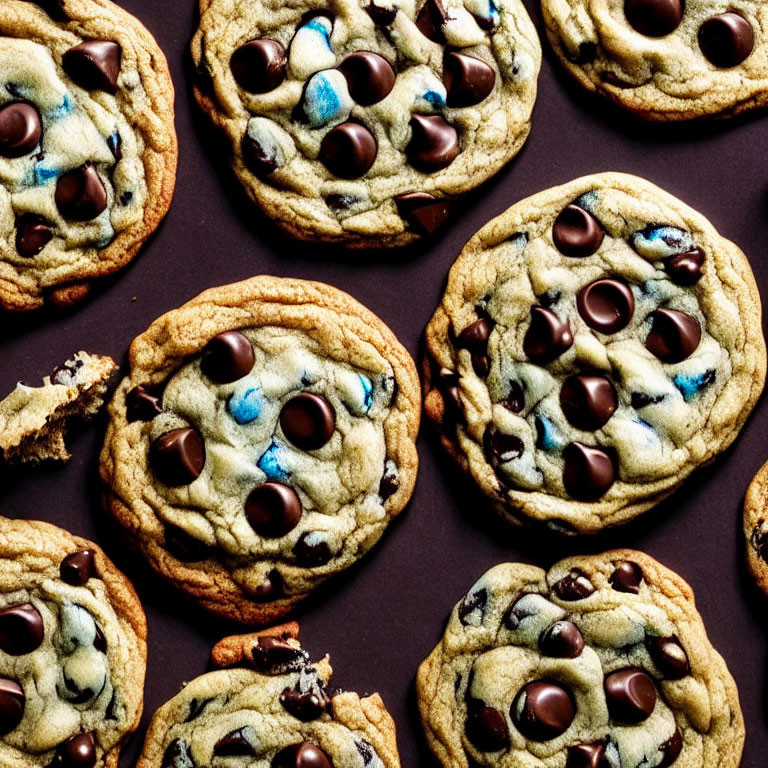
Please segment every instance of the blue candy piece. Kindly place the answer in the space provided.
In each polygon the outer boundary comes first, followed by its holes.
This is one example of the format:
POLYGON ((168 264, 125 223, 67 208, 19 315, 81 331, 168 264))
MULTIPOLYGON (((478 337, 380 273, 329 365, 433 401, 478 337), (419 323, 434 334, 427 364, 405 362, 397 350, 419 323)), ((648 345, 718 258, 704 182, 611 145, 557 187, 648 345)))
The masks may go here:
POLYGON ((370 409, 372 402, 373 385, 370 379, 362 374, 358 374, 363 390, 363 405, 365 412, 370 409))
POLYGON ((285 458, 286 453, 284 447, 273 441, 270 446, 259 459, 257 465, 264 473, 268 480, 273 480, 282 481, 287 479, 288 473, 283 467, 282 462, 285 458))
POLYGON ((330 37, 333 26, 331 19, 326 16, 320 15, 314 17, 297 30, 291 43, 289 53, 289 68, 294 76, 303 79, 316 72, 334 67, 336 63, 336 57, 331 48, 330 37))
POLYGON ((324 16, 316 16, 304 25, 303 29, 314 31, 319 33, 327 48, 330 49, 330 31, 328 23, 324 16))
POLYGON ((302 109, 310 126, 315 127, 320 127, 332 121, 346 118, 354 104, 349 94, 346 78, 337 70, 328 70, 314 74, 307 84, 302 101, 302 109))
POLYGON ((262 396, 259 387, 249 387, 233 394, 229 399, 227 403, 227 409, 236 422, 241 425, 250 423, 256 420, 260 415, 262 407, 262 396))
POLYGON ((538 415, 535 422, 537 433, 537 447, 549 452, 557 450, 561 447, 561 438, 559 432, 553 422, 543 415, 538 415))
POLYGON ((73 104, 68 95, 65 95, 61 104, 56 107, 51 111, 50 116, 51 120, 56 120, 61 119, 69 115, 73 110, 73 104))
POLYGON ((57 177, 59 173, 58 169, 51 168, 36 164, 33 168, 31 172, 32 177, 30 186, 43 186, 48 183, 48 181, 57 177))
POLYGON ((670 226, 650 226, 633 234, 630 239, 630 244, 642 256, 654 258, 664 258, 674 254, 687 252, 694 248, 693 238, 689 232, 670 226))
POLYGON ((430 90, 423 94, 422 98, 430 104, 436 107, 441 108, 446 106, 446 101, 444 95, 434 90, 430 90))
POLYGON ((499 9, 494 0, 489 0, 488 5, 488 11, 485 17, 487 20, 488 24, 492 29, 496 29, 499 25, 500 19, 499 9))
POLYGON ((715 380, 715 370, 709 370, 699 374, 679 374, 673 378, 673 382, 675 386, 681 393, 685 402, 689 402, 692 399, 703 389, 715 380))

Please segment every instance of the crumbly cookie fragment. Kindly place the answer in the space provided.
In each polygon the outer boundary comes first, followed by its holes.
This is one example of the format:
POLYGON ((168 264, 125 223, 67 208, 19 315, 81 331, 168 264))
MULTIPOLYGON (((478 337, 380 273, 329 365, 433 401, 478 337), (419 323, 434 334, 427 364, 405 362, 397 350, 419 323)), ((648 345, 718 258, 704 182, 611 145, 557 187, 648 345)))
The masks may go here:
POLYGON ((514 563, 499 564, 482 576, 453 610, 442 641, 418 669, 417 690, 422 720, 431 749, 446 768, 534 764, 583 768, 616 768, 634 766, 689 768, 735 768, 740 763, 745 729, 735 686, 722 658, 710 645, 690 588, 680 577, 645 554, 630 550, 616 550, 596 556, 574 557, 559 562, 547 572, 532 566, 514 563))
POLYGON ((251 198, 286 232, 301 239, 335 242, 352 247, 401 246, 434 233, 450 214, 451 200, 488 179, 519 151, 529 131, 541 53, 536 31, 520 0, 309 0, 289 7, 276 0, 200 0, 201 22, 191 48, 198 74, 195 91, 199 104, 230 139, 233 169, 251 198))
POLYGON ((650 183, 621 173, 586 177, 522 201, 483 228, 467 245, 451 270, 446 292, 426 331, 425 410, 441 431, 443 444, 511 523, 538 522, 565 533, 589 533, 629 520, 666 497, 696 469, 708 463, 734 440, 764 387, 766 361, 759 294, 747 259, 735 245, 721 237, 703 217, 650 183))
POLYGON ((101 459, 106 503, 156 571, 187 592, 209 610, 246 623, 265 624, 282 615, 329 576, 349 567, 373 546, 410 497, 416 477, 417 457, 414 443, 419 423, 419 385, 412 359, 382 322, 348 295, 321 283, 261 276, 238 284, 212 289, 159 319, 130 345, 130 374, 119 386, 109 409, 111 419, 101 459))
POLYGON ((33 310, 47 302, 70 306, 86 296, 94 279, 113 273, 129 262, 159 223, 169 207, 175 182, 177 151, 173 107, 173 88, 164 55, 139 21, 108 0, 67 0, 44 2, 9 0, 0 4, 0 308, 14 311, 33 310))
POLYGON ((146 661, 146 625, 143 611, 133 588, 96 545, 44 522, 0 519, 0 739, 0 765, 25 768, 117 768, 121 746, 139 723, 143 704, 143 690, 146 661))
POLYGON ((32 387, 19 383, 13 392, 0 402, 0 459, 5 462, 38 462, 46 460, 68 460, 70 455, 65 443, 65 436, 72 422, 93 417, 102 408, 109 381, 117 367, 111 357, 91 355, 81 351, 46 377, 41 387, 32 387))
POLYGON ((331 696, 326 689, 331 673, 327 659, 313 664, 298 642, 296 624, 253 635, 225 639, 224 645, 250 647, 247 667, 224 669, 208 673, 188 683, 180 693, 160 708, 153 717, 137 768, 202 768, 224 758, 248 758, 248 765, 263 768, 400 768, 394 723, 377 693, 362 699, 350 691, 331 696))
POLYGON ((768 104, 768 7, 762 2, 730 3, 718 0, 542 0, 542 10, 549 41, 565 68, 588 90, 601 93, 622 107, 650 120, 684 120, 707 116, 729 116, 768 104))

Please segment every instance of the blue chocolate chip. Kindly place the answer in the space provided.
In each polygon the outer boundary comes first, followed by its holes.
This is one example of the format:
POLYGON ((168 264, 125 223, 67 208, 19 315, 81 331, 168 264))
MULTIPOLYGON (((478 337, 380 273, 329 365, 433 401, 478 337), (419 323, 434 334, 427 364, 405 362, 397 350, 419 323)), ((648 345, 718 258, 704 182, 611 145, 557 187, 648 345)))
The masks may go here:
POLYGON ((715 380, 715 370, 709 370, 699 374, 679 374, 673 378, 673 382, 675 386, 681 393, 686 403, 692 399, 703 389, 715 380))
POLYGON ((446 105, 445 97, 440 93, 434 90, 430 90, 423 94, 422 98, 426 101, 434 106, 439 107, 445 107, 446 105))
POLYGON ((285 449, 274 441, 259 459, 257 465, 264 473, 268 480, 274 480, 281 481, 287 479, 288 473, 282 466, 281 460, 285 458, 285 449))
POLYGON ((50 118, 53 120, 61 119, 69 115, 73 110, 73 105, 71 100, 68 95, 65 95, 61 104, 56 107, 51 111, 50 118))
POLYGON ((262 397, 259 387, 249 387, 240 391, 234 393, 229 399, 227 403, 227 409, 236 422, 241 425, 250 423, 259 418, 262 407, 262 397))
POLYGON ((370 409, 372 402, 373 385, 370 379, 362 374, 358 374, 363 388, 363 405, 365 412, 370 409))
POLYGON ((325 42, 327 47, 330 49, 330 35, 329 31, 321 20, 325 17, 317 16, 309 21, 304 27, 304 29, 314 31, 320 34, 325 42))
POLYGON ((537 435, 537 447, 549 452, 554 451, 561 447, 560 436, 556 427, 548 418, 542 415, 538 415, 535 420, 537 435))
POLYGON ((647 257, 664 257, 674 254, 687 252, 694 248, 693 238, 690 233, 677 227, 648 225, 644 230, 634 233, 630 239, 631 246, 640 254, 647 257))

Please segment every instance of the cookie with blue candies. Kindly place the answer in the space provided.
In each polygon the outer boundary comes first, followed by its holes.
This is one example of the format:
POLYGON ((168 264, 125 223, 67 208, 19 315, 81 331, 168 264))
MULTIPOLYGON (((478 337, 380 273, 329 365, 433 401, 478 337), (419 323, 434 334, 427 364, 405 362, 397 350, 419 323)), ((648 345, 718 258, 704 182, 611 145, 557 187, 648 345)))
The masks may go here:
POLYGON ((229 140, 232 168, 252 200, 287 233, 303 240, 335 242, 350 247, 395 247, 433 235, 449 217, 452 200, 488 179, 517 154, 529 133, 541 56, 537 34, 521 0, 306 0, 290 5, 274 0, 200 0, 200 23, 191 48, 197 72, 195 92, 199 104, 229 140))
POLYGON ((429 746, 445 768, 541 765, 575 768, 738 768, 746 734, 736 686, 723 658, 711 645, 688 583, 645 553, 624 549, 593 556, 574 556, 555 564, 548 571, 522 563, 505 563, 490 568, 452 610, 443 638, 419 668, 416 684, 420 713, 429 746))
POLYGON ((411 496, 417 472, 416 436, 420 417, 420 390, 413 360, 386 326, 350 296, 322 283, 264 276, 210 290, 160 318, 131 343, 128 376, 121 382, 109 407, 110 421, 101 458, 106 504, 155 570, 213 612, 248 624, 265 624, 284 614, 330 576, 349 568, 371 549, 411 496))
POLYGON ((709 463, 734 441, 764 387, 766 364, 760 299, 749 263, 738 247, 720 235, 700 214, 645 180, 624 174, 606 173, 585 177, 521 201, 484 227, 469 241, 451 270, 445 293, 426 330, 425 411, 440 430, 442 443, 490 499, 503 518, 512 523, 533 523, 566 533, 592 533, 630 520, 672 493, 694 470, 709 463))
POLYGON ((0 308, 13 311, 33 310, 47 304, 70 305, 84 299, 95 280, 115 272, 128 263, 159 224, 168 209, 174 189, 177 155, 173 105, 174 93, 165 57, 153 38, 137 19, 109 0, 6 0, 0 4, 0 308))

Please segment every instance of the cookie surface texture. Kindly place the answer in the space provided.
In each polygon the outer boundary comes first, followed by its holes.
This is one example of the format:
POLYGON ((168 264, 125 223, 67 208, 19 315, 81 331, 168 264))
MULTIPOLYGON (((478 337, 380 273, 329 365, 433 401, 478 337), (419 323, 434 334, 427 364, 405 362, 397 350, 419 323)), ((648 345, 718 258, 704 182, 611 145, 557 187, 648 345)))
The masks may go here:
POLYGON ((165 58, 152 37, 137 19, 107 0, 63 0, 37 3, 11 0, 0 4, 0 234, 0 307, 13 311, 32 310, 48 302, 64 306, 84 299, 95 279, 117 271, 131 260, 169 208, 175 182, 177 152, 173 107, 174 92, 165 58))
POLYGON ((184 589, 210 611, 247 623, 266 623, 284 614, 328 576, 348 568, 372 547, 411 495, 417 471, 415 440, 419 422, 419 385, 412 359, 382 322, 348 295, 324 284, 264 276, 207 291, 158 320, 130 346, 130 375, 121 383, 109 408, 110 420, 101 465, 108 505, 156 571, 184 589))
POLYGON ((138 724, 142 712, 146 654, 146 625, 143 610, 130 583, 94 544, 44 522, 0 519, 0 747, 0 764, 9 768, 116 768, 123 743, 138 724))
POLYGON ((743 523, 746 542, 747 560, 749 568, 761 589, 768 594, 768 462, 757 473, 750 484, 745 498, 743 523))
POLYGON ((667 121, 712 116, 725 117, 768 104, 768 7, 759 1, 731 4, 717 0, 542 0, 542 11, 549 41, 561 62, 583 87, 606 96, 620 106, 646 119, 667 121))
POLYGON ((401 246, 434 233, 449 216, 451 200, 488 179, 518 152, 528 134, 542 52, 535 29, 520 0, 353 0, 316 0, 288 7, 274 0, 200 0, 201 22, 191 48, 197 71, 197 101, 229 139, 234 171, 249 195, 285 232, 301 239, 335 242, 352 247, 401 246))
POLYGON ((417 678, 418 701, 428 742, 440 762, 447 767, 522 765, 605 768, 649 767, 658 768, 734 768, 739 765, 744 739, 744 725, 735 685, 721 656, 710 645, 690 588, 680 577, 640 551, 618 550, 595 556, 574 557, 557 563, 547 572, 536 567, 514 563, 500 564, 486 572, 452 611, 443 639, 421 666, 417 678))
POLYGON ((526 199, 491 222, 469 241, 451 270, 445 294, 426 331, 425 409, 439 427, 445 448, 470 474, 508 522, 538 521, 563 532, 592 532, 629 520, 670 494, 695 469, 709 462, 734 440, 763 388, 766 364, 759 295, 747 259, 735 245, 721 237, 702 216, 647 181, 619 173, 586 177, 526 199))

